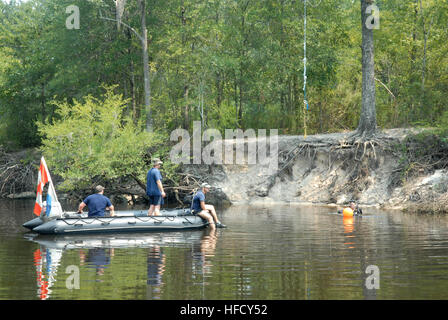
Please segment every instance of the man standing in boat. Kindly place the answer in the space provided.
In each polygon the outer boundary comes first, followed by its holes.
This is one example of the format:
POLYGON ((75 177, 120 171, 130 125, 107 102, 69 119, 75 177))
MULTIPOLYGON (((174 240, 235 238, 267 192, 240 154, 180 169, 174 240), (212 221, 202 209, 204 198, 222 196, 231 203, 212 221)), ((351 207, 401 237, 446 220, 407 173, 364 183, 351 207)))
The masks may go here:
POLYGON ((110 199, 104 196, 104 187, 100 185, 95 187, 95 194, 90 195, 83 200, 80 204, 78 209, 78 213, 81 214, 85 206, 87 206, 89 210, 88 215, 90 217, 100 217, 105 216, 105 209, 110 210, 110 216, 114 216, 114 207, 111 203, 110 199))
POLYGON ((147 174, 147 183, 146 194, 148 195, 150 203, 150 207, 148 211, 148 216, 156 216, 160 215, 160 208, 164 203, 163 199, 166 195, 163 188, 162 181, 162 176, 159 170, 163 162, 157 158, 153 160, 153 168, 150 169, 147 174))
POLYGON ((215 210, 214 206, 205 204, 205 194, 209 192, 211 187, 208 183, 203 183, 201 186, 201 190, 197 191, 193 198, 191 208, 194 214, 196 214, 202 218, 208 221, 212 229, 215 229, 215 226, 219 228, 225 228, 226 226, 219 221, 215 210))

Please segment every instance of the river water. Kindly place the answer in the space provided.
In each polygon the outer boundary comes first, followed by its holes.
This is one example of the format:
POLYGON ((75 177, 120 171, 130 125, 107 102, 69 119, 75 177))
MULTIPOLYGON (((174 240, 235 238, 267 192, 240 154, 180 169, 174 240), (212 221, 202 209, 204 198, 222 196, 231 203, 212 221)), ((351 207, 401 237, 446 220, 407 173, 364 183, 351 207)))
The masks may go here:
POLYGON ((364 209, 364 216, 345 220, 333 208, 304 206, 251 207, 233 206, 218 212, 227 229, 176 232, 60 237, 43 237, 27 232, 21 225, 32 218, 33 201, 1 200, 0 205, 0 299, 226 299, 448 299, 448 216, 417 216, 394 211, 386 212, 374 209, 364 209))

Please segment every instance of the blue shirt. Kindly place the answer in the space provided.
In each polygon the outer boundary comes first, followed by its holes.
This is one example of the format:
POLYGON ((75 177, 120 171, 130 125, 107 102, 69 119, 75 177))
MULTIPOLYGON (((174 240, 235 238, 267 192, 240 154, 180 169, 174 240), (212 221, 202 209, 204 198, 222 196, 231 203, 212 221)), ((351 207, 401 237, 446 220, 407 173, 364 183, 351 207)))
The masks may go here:
POLYGON ((204 193, 200 190, 194 195, 192 203, 192 209, 197 213, 201 211, 202 211, 201 205, 200 203, 201 201, 205 201, 205 197, 204 193))
POLYGON ((82 201, 88 206, 89 210, 88 215, 90 217, 100 216, 104 216, 106 207, 108 207, 112 206, 111 201, 105 196, 101 194, 91 194, 82 201))
POLYGON ((153 168, 148 171, 147 178, 147 183, 146 194, 149 196, 160 196, 162 195, 157 185, 157 181, 162 180, 162 177, 160 172, 157 168, 153 168))

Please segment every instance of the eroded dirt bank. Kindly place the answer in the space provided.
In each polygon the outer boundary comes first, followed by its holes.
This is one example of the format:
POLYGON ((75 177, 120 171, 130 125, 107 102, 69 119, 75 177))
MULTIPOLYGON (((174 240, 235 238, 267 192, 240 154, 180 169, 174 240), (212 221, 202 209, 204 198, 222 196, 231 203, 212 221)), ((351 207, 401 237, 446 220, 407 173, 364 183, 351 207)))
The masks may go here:
MULTIPOLYGON (((390 209, 399 209, 428 208, 428 203, 439 203, 438 209, 448 208, 442 202, 447 198, 448 180, 448 172, 443 165, 439 167, 430 163, 426 165, 412 163, 411 157, 406 158, 406 138, 417 133, 417 130, 405 129, 384 130, 375 141, 358 143, 349 142, 351 132, 308 136, 305 140, 304 136, 280 136, 278 140, 278 171, 269 172, 269 163, 277 154, 270 155, 265 162, 255 164, 201 165, 189 165, 184 167, 184 171, 198 177, 204 178, 215 187, 220 188, 232 203, 259 204, 278 203, 311 203, 344 205, 351 199, 357 200, 362 206, 378 206, 390 209)), ((448 154, 442 155, 447 161, 448 154)), ((233 142, 235 150, 237 142, 233 142)))
MULTIPOLYGON (((269 204, 282 203, 344 205, 351 199, 356 200, 363 206, 375 206, 391 209, 402 209, 419 212, 448 212, 448 142, 438 136, 429 134, 423 137, 415 138, 423 130, 407 129, 390 129, 382 132, 372 141, 358 141, 351 138, 352 132, 314 135, 306 137, 300 136, 278 136, 277 152, 270 152, 265 159, 258 157, 253 164, 248 164, 248 151, 253 143, 267 144, 267 150, 272 150, 270 137, 234 140, 223 140, 222 151, 225 160, 234 157, 230 163, 241 163, 236 161, 236 148, 243 144, 245 148, 243 164, 231 164, 217 165, 197 164, 183 165, 179 174, 182 178, 181 186, 167 186, 170 203, 180 205, 183 200, 187 206, 190 192, 198 187, 201 182, 206 181, 216 188, 207 195, 207 201, 216 205, 237 204, 269 204), (275 158, 278 164, 276 170, 272 170, 272 164, 275 158), (230 149, 225 150, 225 144, 230 145, 230 149)), ((36 150, 26 150, 12 154, 0 150, 0 197, 19 198, 35 198, 36 170, 40 156, 36 150)), ((145 189, 128 179, 110 184, 108 196, 115 202, 126 202, 133 203, 144 202, 145 189)), ((73 194, 59 194, 61 198, 79 200, 81 191, 73 194)))

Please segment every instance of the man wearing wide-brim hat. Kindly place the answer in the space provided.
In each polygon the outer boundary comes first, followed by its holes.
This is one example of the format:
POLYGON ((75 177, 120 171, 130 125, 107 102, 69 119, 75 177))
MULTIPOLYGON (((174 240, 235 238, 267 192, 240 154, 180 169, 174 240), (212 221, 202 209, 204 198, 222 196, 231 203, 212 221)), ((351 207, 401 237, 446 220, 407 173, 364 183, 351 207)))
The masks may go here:
POLYGON ((216 211, 213 205, 209 205, 205 204, 205 194, 209 192, 211 187, 208 183, 204 182, 206 183, 202 183, 201 188, 193 197, 191 209, 192 209, 193 213, 208 221, 212 229, 216 227, 221 228, 225 228, 226 226, 220 222, 217 216, 216 211))
POLYGON ((159 169, 163 163, 160 159, 156 158, 153 161, 153 168, 150 169, 147 174, 147 184, 146 193, 149 197, 150 207, 148 211, 148 216, 156 215, 155 216, 160 215, 160 208, 164 203, 163 198, 166 197, 163 186, 162 181, 162 176, 159 169))

